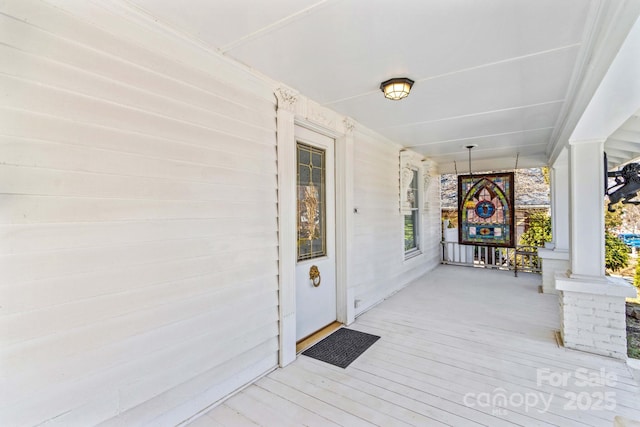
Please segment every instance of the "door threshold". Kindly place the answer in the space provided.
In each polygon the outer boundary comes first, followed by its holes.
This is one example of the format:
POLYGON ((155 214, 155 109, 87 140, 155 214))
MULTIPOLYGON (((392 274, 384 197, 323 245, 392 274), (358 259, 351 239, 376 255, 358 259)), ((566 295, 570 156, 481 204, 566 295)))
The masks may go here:
POLYGON ((332 333, 336 330, 342 327, 342 323, 335 321, 314 333, 310 335, 296 343, 296 354, 298 354, 315 344, 332 333))

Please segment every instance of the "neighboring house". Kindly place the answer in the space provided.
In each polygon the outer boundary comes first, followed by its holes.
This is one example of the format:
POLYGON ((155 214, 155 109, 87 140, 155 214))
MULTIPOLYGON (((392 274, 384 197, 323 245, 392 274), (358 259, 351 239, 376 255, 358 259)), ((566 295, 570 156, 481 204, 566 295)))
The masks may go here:
MULTIPOLYGON (((237 34, 214 48, 203 43, 196 28, 190 36, 139 9, 159 4, 213 32, 223 27, 232 34, 240 23, 224 13, 235 2, 10 0, 0 4, 0 310, 0 425, 176 425, 272 370, 296 359, 295 342, 334 319, 345 324, 439 264, 441 227, 440 172, 453 172, 453 156, 429 145, 408 147, 402 134, 392 138, 348 116, 320 103, 226 54, 236 40, 268 40, 284 23, 267 12, 298 2, 272 2, 246 19, 268 20, 262 33, 237 34), (321 276, 310 277, 315 264, 321 276), (214 9, 207 16, 197 7, 214 9)), ((543 47, 508 38, 507 27, 490 27, 479 67, 456 63, 462 76, 464 100, 476 92, 487 102, 477 114, 470 114, 481 105, 459 100, 440 107, 457 120, 469 116, 476 138, 486 140, 499 123, 501 136, 487 143, 492 157, 476 161, 479 168, 513 162, 513 141, 519 141, 522 167, 552 165, 553 194, 573 195, 558 198, 551 217, 561 228, 556 247, 564 251, 555 270, 565 272, 570 264, 577 277, 600 277, 598 233, 570 234, 569 221, 584 230, 597 230, 603 203, 599 186, 603 142, 631 116, 630 105, 620 104, 615 119, 602 112, 606 132, 600 132, 597 119, 580 121, 589 103, 640 11, 630 2, 594 2, 561 7, 551 1, 538 21, 528 21, 543 47), (516 88, 499 99, 489 86, 474 84, 465 73, 473 71, 500 89, 506 84, 491 68, 505 66, 516 88), (531 64, 548 64, 534 88, 527 80, 543 72, 531 64), (498 41, 504 41, 508 62, 495 53, 498 41), (558 36, 548 39, 551 16, 558 36), (561 71, 563 78, 544 85, 561 71)), ((354 15, 338 15, 359 25, 361 6, 343 2, 305 2, 285 24, 302 24, 301 34, 315 36, 317 28, 303 25, 302 18, 320 17, 332 7, 354 7, 354 15)), ((387 61, 396 49, 381 50, 357 31, 339 44, 365 43, 385 74, 405 69, 387 61)), ((256 47, 255 56, 283 65, 303 60, 273 42, 268 51, 256 47)), ((424 111, 406 104, 383 104, 380 116, 424 111)), ((362 50, 350 48, 341 73, 358 64, 362 50)), ((608 153, 611 162, 628 161, 635 152, 631 148, 608 153)), ((402 24, 406 14, 399 10, 378 25, 402 24)), ((510 1, 503 1, 504 17, 521 16, 510 1)), ((626 67, 635 73, 631 79, 615 78, 631 94, 637 70, 626 67)), ((316 49, 290 37, 286 39, 314 57, 316 49)), ((436 139, 442 124, 436 120, 428 135, 436 139)), ((485 31, 474 20, 459 29, 485 31)), ((302 79, 326 78, 319 71, 302 79)), ((525 35, 529 28, 516 27, 514 34, 525 35)), ((454 50, 445 49, 445 58, 453 59, 454 50)), ((366 81, 359 90, 373 92, 366 81)), ((432 37, 419 43, 439 43, 432 37)), ((448 82, 451 75, 438 68, 448 82)))

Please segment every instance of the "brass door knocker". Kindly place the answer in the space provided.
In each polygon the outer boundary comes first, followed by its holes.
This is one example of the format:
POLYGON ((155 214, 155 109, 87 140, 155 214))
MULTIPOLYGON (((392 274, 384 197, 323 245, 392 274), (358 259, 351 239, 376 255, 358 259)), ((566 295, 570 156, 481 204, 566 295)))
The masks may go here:
POLYGON ((320 286, 321 282, 321 278, 320 273, 317 266, 316 265, 312 265, 309 271, 309 277, 314 287, 316 287, 320 286))

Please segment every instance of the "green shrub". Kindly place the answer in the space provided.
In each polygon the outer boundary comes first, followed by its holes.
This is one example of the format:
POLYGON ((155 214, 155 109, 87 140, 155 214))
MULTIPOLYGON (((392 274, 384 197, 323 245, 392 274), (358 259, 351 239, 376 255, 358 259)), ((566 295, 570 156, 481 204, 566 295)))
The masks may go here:
POLYGON ((629 261, 629 249, 627 245, 625 245, 623 241, 613 234, 605 230, 605 264, 606 268, 612 271, 617 271, 627 266, 629 261))
POLYGON ((548 213, 544 212, 533 212, 529 215, 528 222, 528 230, 522 234, 520 238, 520 245, 527 246, 543 247, 545 242, 550 242, 552 238, 551 229, 551 219, 548 213))

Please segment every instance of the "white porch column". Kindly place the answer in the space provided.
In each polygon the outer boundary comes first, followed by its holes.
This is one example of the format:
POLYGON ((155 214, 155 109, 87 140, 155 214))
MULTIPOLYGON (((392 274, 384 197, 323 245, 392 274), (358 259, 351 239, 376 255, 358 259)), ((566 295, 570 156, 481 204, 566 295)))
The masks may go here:
POLYGON ((552 241, 549 248, 539 249, 538 254, 542 261, 542 285, 544 293, 557 293, 555 282, 555 273, 560 272, 566 272, 569 268, 569 200, 570 196, 569 187, 569 154, 565 148, 550 168, 551 204, 552 241))
POLYGON ((603 140, 589 140, 587 141, 570 141, 570 234, 570 273, 556 273, 556 288, 560 293, 561 323, 561 333, 566 347, 622 359, 626 358, 626 337, 625 296, 634 296, 635 290, 624 281, 615 281, 605 276, 604 253, 604 183, 603 140))
MULTIPOLYGON (((601 49, 619 42, 626 28, 632 27, 609 65, 607 55, 613 56, 616 49, 606 49, 606 54, 593 61, 587 75, 595 76, 606 67, 607 71, 599 82, 591 77, 585 77, 584 83, 598 86, 594 94, 590 94, 588 88, 583 94, 591 99, 573 129, 568 128, 570 147, 570 274, 556 273, 556 288, 560 293, 562 334, 566 347, 626 359, 625 297, 635 295, 635 289, 624 281, 617 282, 605 276, 604 255, 604 179, 605 169, 603 155, 604 142, 628 119, 635 114, 640 104, 640 81, 637 77, 640 70, 640 58, 637 53, 640 46, 640 23, 637 19, 640 4, 628 2, 619 15, 628 19, 616 20, 615 31, 609 33, 601 49)), ((558 142, 564 143, 564 138, 558 142)))
POLYGON ((571 277, 591 278, 596 281, 603 281, 605 276, 604 251, 604 140, 593 140, 591 141, 570 141, 570 152, 570 215, 571 219, 570 230, 571 277))
POLYGON ((554 249, 569 252, 569 219, 570 213, 569 206, 570 196, 569 187, 570 183, 569 178, 569 154, 565 148, 550 170, 551 176, 551 191, 552 203, 551 207, 552 217, 552 230, 554 249))

